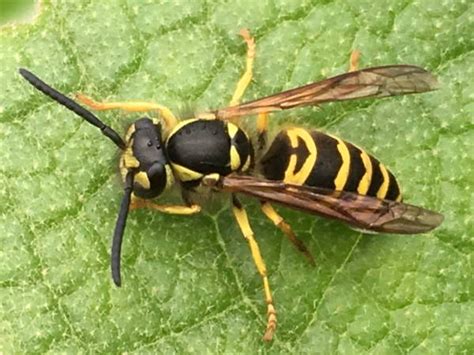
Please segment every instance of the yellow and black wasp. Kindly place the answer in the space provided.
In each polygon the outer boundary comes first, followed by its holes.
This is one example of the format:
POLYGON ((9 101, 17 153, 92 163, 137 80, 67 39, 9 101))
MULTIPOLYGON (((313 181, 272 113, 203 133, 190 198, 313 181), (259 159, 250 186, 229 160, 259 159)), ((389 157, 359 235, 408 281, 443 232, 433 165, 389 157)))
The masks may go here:
POLYGON ((393 174, 375 158, 360 148, 337 137, 315 130, 293 127, 281 130, 267 148, 266 139, 269 112, 329 102, 372 97, 377 98, 431 91, 437 87, 436 78, 426 70, 413 65, 393 65, 356 70, 358 53, 353 53, 350 72, 243 104, 239 101, 251 80, 255 53, 255 41, 245 29, 241 33, 247 44, 246 70, 238 83, 229 107, 200 114, 195 118, 178 121, 170 110, 162 105, 146 102, 97 102, 83 95, 77 95, 78 101, 95 110, 121 109, 130 112, 158 111, 161 119, 140 118, 131 124, 123 140, 120 135, 75 101, 58 92, 26 69, 20 69, 20 74, 34 87, 98 128, 121 149, 120 169, 124 184, 124 193, 113 235, 111 265, 113 281, 117 286, 121 286, 120 265, 121 246, 129 209, 150 208, 166 213, 188 215, 200 212, 201 207, 194 202, 190 193, 200 186, 206 186, 218 191, 230 192, 233 213, 249 246, 258 271, 262 278, 267 310, 267 323, 264 339, 271 340, 276 329, 277 319, 266 268, 244 208, 238 199, 237 193, 259 198, 263 212, 313 264, 313 257, 301 241, 297 239, 291 228, 269 203, 274 203, 322 216, 339 220, 354 228, 366 231, 403 234, 423 233, 438 227, 444 218, 441 214, 419 207, 403 203, 399 186, 393 174), (259 159, 255 158, 254 145, 247 134, 238 124, 238 118, 257 114, 258 150, 264 152, 259 159), (178 184, 182 192, 184 205, 159 205, 151 201, 174 184, 178 184))

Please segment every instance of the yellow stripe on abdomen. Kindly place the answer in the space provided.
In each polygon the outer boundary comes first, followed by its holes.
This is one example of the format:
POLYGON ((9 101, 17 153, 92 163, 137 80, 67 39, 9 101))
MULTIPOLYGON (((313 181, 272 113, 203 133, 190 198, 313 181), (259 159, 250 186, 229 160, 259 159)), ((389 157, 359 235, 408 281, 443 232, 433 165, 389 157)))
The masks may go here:
POLYGON ((306 129, 299 128, 291 128, 286 131, 286 133, 290 141, 291 146, 295 151, 291 154, 288 165, 285 171, 284 181, 291 184, 303 185, 310 174, 315 164, 317 156, 317 150, 313 139, 306 129), (306 156, 299 156, 296 149, 306 148, 308 155, 306 156), (304 160, 300 169, 296 170, 298 163, 302 164, 300 160, 304 160), (300 144, 304 144, 306 147, 299 147, 300 144))
POLYGON ((377 192, 377 198, 382 199, 384 199, 386 196, 388 190, 389 184, 389 176, 387 170, 383 164, 381 163, 380 162, 379 167, 383 177, 383 181, 378 191, 377 192))
POLYGON ((372 177, 372 164, 370 158, 366 152, 362 150, 360 155, 365 169, 365 173, 359 183, 357 190, 358 193, 362 195, 366 195, 370 185, 372 177))
POLYGON ((330 135, 332 138, 336 139, 338 143, 337 148, 339 153, 342 160, 342 163, 340 167, 337 175, 334 181, 335 190, 339 191, 343 191, 346 183, 349 176, 350 164, 350 154, 348 149, 344 141, 337 137, 330 135))

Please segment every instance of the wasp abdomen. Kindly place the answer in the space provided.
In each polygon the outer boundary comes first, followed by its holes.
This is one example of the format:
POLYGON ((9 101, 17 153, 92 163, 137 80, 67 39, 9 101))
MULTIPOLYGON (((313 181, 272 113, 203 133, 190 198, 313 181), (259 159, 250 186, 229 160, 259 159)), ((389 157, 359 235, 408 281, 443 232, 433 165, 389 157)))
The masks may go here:
POLYGON ((273 180, 281 180, 287 183, 319 187, 341 191, 347 191, 376 197, 382 199, 401 201, 401 196, 399 186, 393 174, 375 158, 356 146, 338 138, 318 131, 299 128, 290 128, 280 132, 273 141, 270 147, 260 161, 261 171, 265 178, 273 180))

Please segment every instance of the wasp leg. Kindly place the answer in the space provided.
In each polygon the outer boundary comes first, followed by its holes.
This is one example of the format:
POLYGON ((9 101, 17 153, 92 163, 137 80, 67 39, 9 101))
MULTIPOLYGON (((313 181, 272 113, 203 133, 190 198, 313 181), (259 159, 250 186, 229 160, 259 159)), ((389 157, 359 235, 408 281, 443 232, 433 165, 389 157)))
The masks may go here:
POLYGON ((132 201, 130 205, 130 210, 138 209, 143 208, 147 208, 155 210, 161 212, 169 214, 188 215, 199 213, 201 210, 201 206, 194 204, 188 206, 184 205, 159 205, 148 200, 142 199, 132 195, 132 201))
POLYGON ((232 98, 229 105, 232 106, 239 104, 242 97, 252 78, 253 66, 254 61, 255 57, 255 42, 253 37, 252 37, 247 29, 241 29, 240 33, 247 45, 246 66, 246 70, 240 79, 237 85, 232 98))
POLYGON ((185 188, 186 187, 181 186, 181 197, 184 202, 187 206, 191 206, 194 205, 194 204, 191 197, 191 192, 190 190, 185 188))
POLYGON ((178 121, 171 111, 171 110, 164 106, 159 104, 147 102, 140 101, 122 102, 98 102, 83 94, 77 93, 75 97, 78 101, 87 106, 93 110, 99 111, 119 109, 128 112, 135 112, 158 111, 165 122, 168 129, 175 127, 178 121))
POLYGON ((273 302, 265 264, 260 252, 259 248, 248 220, 247 213, 235 195, 232 195, 233 212, 237 222, 246 240, 248 241, 254 262, 261 277, 262 277, 265 295, 265 300, 267 304, 267 324, 265 333, 263 338, 266 342, 271 340, 275 331, 277 323, 276 312, 273 302))
POLYGON ((265 147, 267 142, 268 120, 268 113, 259 113, 257 119, 257 130, 258 136, 257 141, 258 145, 257 149, 260 153, 265 147))
POLYGON ((311 265, 315 266, 315 262, 314 258, 302 241, 297 238, 290 225, 288 225, 280 215, 276 212, 271 204, 265 201, 261 201, 261 208, 264 214, 285 234, 288 239, 296 248, 299 251, 307 258, 311 265))
POLYGON ((351 53, 350 59, 349 72, 352 72, 358 70, 359 66, 360 52, 359 50, 353 50, 351 53))

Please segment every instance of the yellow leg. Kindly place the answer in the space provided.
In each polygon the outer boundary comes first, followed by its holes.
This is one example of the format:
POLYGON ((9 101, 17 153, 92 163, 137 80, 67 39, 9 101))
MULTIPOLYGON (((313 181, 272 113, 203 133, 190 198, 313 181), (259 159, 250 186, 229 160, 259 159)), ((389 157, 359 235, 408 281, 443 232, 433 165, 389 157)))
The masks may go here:
POLYGON ((257 130, 258 134, 262 134, 267 132, 268 124, 268 113, 264 112, 266 113, 259 113, 257 119, 257 130))
POLYGON ((274 209, 270 203, 263 201, 261 203, 261 208, 263 212, 286 236, 293 245, 302 253, 303 253, 310 263, 314 266, 315 262, 314 258, 310 252, 306 247, 303 242, 298 239, 291 228, 284 220, 274 209))
POLYGON ((349 72, 352 72, 358 70, 359 64, 360 55, 360 51, 358 50, 354 50, 351 52, 350 63, 349 72))
POLYGON ((170 109, 162 105, 153 103, 139 101, 125 102, 98 102, 85 95, 79 93, 74 97, 81 103, 87 106, 93 110, 99 111, 119 109, 128 112, 135 112, 158 111, 165 122, 168 129, 172 129, 178 122, 176 118, 173 114, 170 109))
POLYGON ((232 98, 229 105, 232 106, 239 104, 242 97, 244 93, 252 78, 253 65, 255 56, 255 42, 253 38, 247 29, 241 29, 240 34, 243 38, 247 44, 246 70, 240 79, 238 83, 232 98))
POLYGON ((189 206, 179 205, 159 205, 147 200, 139 198, 133 195, 132 200, 130 206, 130 210, 138 209, 143 208, 147 208, 159 211, 165 213, 170 214, 189 215, 201 212, 201 206, 194 204, 189 206))
POLYGON ((266 113, 259 113, 257 119, 258 144, 258 145, 257 149, 260 151, 264 149, 266 145, 267 138, 268 122, 268 113, 264 112, 266 113))
POLYGON ((267 324, 265 333, 263 338, 266 342, 271 340, 275 331, 277 322, 276 311, 274 306, 265 264, 260 252, 258 245, 254 237, 254 234, 249 223, 247 215, 245 210, 236 197, 232 195, 233 211, 237 222, 245 238, 249 244, 253 259, 259 273, 262 278, 263 282, 265 296, 265 300, 267 304, 267 324))

